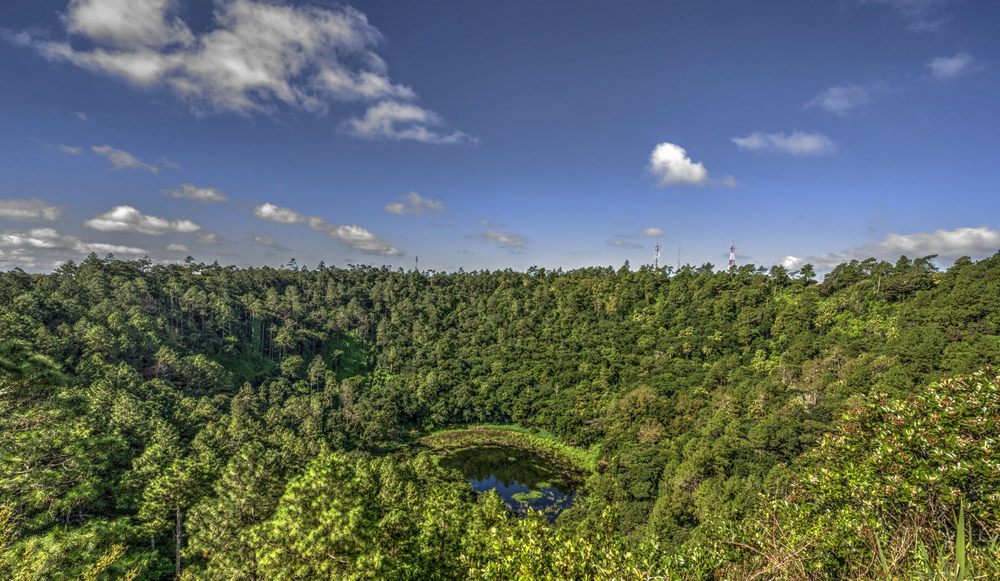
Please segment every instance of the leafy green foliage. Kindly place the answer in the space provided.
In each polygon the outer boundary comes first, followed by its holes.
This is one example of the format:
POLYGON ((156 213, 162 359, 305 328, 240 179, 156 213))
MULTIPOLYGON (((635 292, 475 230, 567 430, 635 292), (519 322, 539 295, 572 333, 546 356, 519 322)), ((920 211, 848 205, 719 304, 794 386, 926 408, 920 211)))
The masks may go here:
POLYGON ((751 574, 800 578, 957 571, 989 576, 996 562, 997 490, 995 380, 975 372, 1000 360, 1000 255, 976 263, 964 258, 940 273, 929 258, 855 261, 839 266, 817 284, 813 270, 685 268, 668 270, 593 268, 568 271, 420 273, 375 269, 240 269, 193 263, 166 266, 93 257, 46 275, 0 272, 0 577, 132 575, 160 579, 180 570, 192 578, 280 578, 283 563, 304 575, 395 578, 623 578, 659 574, 683 578, 751 574), (543 518, 516 519, 488 495, 474 502, 460 476, 402 452, 420 434, 438 431, 442 443, 472 425, 523 425, 496 437, 523 441, 589 468, 584 497, 552 525, 543 518), (799 555, 774 570, 764 556, 799 555), (745 547, 724 542, 735 529, 745 547))
POLYGON ((738 527, 725 542, 738 549, 735 559, 737 570, 792 577, 874 577, 876 564, 883 575, 908 577, 930 571, 930 578, 972 578, 972 568, 1000 572, 995 541, 1000 533, 997 511, 1000 507, 1000 453, 994 445, 1000 438, 1000 427, 988 419, 1000 415, 1000 377, 989 371, 935 383, 904 399, 891 399, 881 394, 867 397, 847 414, 839 429, 799 461, 795 469, 788 472, 785 493, 755 518, 738 527), (931 558, 926 547, 938 547, 936 557, 931 558))
POLYGON ((458 450, 471 447, 494 446, 528 450, 546 457, 554 464, 573 470, 592 472, 596 467, 595 455, 588 451, 566 445, 550 435, 539 435, 518 426, 490 426, 476 425, 468 428, 438 431, 421 438, 420 443, 434 450, 458 450))
POLYGON ((411 461, 397 462, 391 458, 359 459, 333 454, 314 461, 302 475, 290 483, 280 501, 272 519, 263 525, 260 532, 259 569, 263 576, 274 579, 327 578, 356 579, 436 579, 457 577, 459 572, 458 551, 465 533, 467 488, 451 479, 425 455, 411 461))

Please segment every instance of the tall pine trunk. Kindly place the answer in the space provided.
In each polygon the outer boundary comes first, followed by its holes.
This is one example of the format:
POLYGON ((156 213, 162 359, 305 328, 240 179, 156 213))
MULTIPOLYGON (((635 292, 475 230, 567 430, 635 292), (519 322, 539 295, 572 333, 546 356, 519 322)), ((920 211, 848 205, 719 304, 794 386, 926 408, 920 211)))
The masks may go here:
POLYGON ((181 577, 181 555, 182 533, 182 526, 181 509, 179 505, 176 508, 176 520, 175 543, 175 574, 178 581, 181 577))

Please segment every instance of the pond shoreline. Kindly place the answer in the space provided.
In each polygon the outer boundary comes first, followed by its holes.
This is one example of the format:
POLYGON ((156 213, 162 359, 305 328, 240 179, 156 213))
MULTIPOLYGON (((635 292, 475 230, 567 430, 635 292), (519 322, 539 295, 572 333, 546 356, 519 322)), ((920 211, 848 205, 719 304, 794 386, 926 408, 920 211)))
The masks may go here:
POLYGON ((443 452, 454 452, 469 448, 488 446, 500 446, 526 450, 544 457, 560 468, 573 472, 578 472, 586 476, 594 472, 596 468, 596 454, 590 451, 568 445, 557 440, 532 433, 518 426, 495 426, 473 425, 467 427, 437 431, 419 438, 418 442, 430 449, 443 452))

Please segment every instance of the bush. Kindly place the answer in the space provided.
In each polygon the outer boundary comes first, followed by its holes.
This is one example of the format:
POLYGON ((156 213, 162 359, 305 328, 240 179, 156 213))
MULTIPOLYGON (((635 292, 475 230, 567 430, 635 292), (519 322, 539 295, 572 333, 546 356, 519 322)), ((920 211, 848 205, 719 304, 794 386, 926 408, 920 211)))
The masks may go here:
POLYGON ((838 432, 825 438, 786 479, 784 490, 767 508, 744 525, 730 528, 721 544, 731 549, 729 571, 736 576, 760 573, 769 577, 858 577, 917 574, 921 571, 949 569, 959 558, 980 570, 996 570, 999 564, 995 541, 1000 513, 1000 426, 993 420, 1000 416, 1000 377, 988 370, 932 384, 907 399, 892 399, 884 395, 868 396, 846 416, 838 432))

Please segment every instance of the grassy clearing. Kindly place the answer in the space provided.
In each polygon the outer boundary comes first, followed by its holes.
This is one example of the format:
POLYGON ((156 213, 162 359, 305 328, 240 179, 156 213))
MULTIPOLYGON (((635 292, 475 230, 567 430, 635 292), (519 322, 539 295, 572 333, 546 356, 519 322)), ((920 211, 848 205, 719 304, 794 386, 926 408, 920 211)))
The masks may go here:
POLYGON ((524 492, 519 492, 512 495, 513 499, 519 502, 528 502, 541 499, 543 496, 542 492, 535 490, 524 492))
POLYGON ((561 442, 555 435, 547 432, 538 432, 516 425, 475 425, 466 428, 445 430, 432 433, 420 439, 420 443, 432 449, 453 451, 480 446, 503 446, 531 451, 547 457, 558 463, 574 470, 589 473, 594 471, 596 466, 596 452, 574 447, 561 442))

